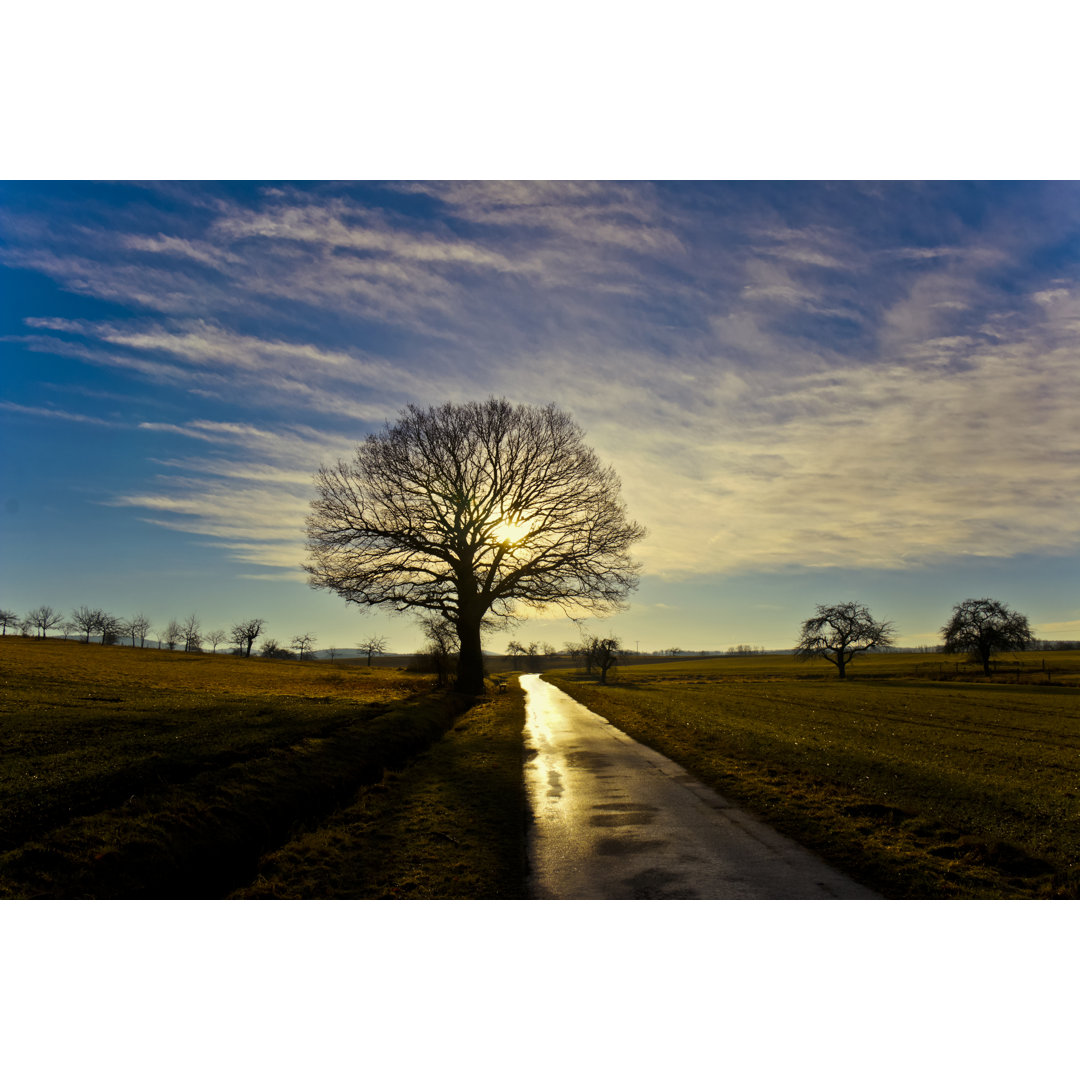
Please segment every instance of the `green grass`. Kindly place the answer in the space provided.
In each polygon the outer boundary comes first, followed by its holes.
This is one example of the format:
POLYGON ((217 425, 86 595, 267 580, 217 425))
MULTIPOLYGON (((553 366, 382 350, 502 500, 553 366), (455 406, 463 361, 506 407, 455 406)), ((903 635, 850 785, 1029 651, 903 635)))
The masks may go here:
POLYGON ((480 703, 460 718, 454 728, 403 771, 388 773, 383 782, 365 789, 352 804, 261 859, 255 883, 232 894, 236 899, 520 899, 526 897, 524 840, 526 807, 522 778, 523 693, 513 678, 506 691, 480 703))
MULTIPOLYGON (((812 677, 803 666, 783 657, 722 659, 623 669, 608 688, 564 674, 551 680, 634 737, 677 761, 718 790, 746 806, 864 882, 893 897, 1074 897, 1080 894, 1080 691, 1074 688, 993 682, 926 682, 913 678, 916 666, 937 658, 885 656, 864 658, 863 677, 844 681, 812 677)), ((1079 667, 1076 654, 1046 654, 1061 680, 1079 667)), ((1041 675, 1041 657, 1028 657, 1025 663, 1041 675)))

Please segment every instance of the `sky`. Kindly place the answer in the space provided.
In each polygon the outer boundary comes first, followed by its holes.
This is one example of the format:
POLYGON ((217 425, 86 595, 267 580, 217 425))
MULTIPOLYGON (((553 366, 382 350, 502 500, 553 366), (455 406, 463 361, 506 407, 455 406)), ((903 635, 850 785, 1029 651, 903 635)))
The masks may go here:
MULTIPOLYGON (((591 447, 620 474, 629 515, 645 526, 640 587, 625 611, 584 625, 637 649, 790 648, 817 605, 854 600, 895 624, 899 645, 934 645, 955 603, 988 595, 1026 614, 1038 638, 1080 638, 1080 184, 1069 182, 233 182, 13 182, 0 183, 0 423, 3 469, 0 607, 22 613, 37 605, 102 607, 122 617, 144 612, 157 628, 195 612, 207 630, 259 615, 278 641, 312 632, 318 648, 347 648, 376 633, 401 653, 423 644, 413 619, 362 610, 308 587, 301 566, 313 471, 344 456, 406 406, 500 397, 537 405, 554 402, 578 420, 591 447)), ((573 622, 552 613, 488 637, 485 647, 500 652, 511 639, 562 644, 580 635, 573 622)))

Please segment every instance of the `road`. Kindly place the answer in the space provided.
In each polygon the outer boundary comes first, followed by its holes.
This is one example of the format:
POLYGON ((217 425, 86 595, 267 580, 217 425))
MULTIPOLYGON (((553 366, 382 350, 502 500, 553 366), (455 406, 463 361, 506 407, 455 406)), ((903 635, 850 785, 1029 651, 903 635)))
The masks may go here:
POLYGON ((520 681, 527 694, 527 745, 526 782, 534 820, 530 836, 531 895, 536 899, 881 899, 873 893, 719 796, 668 759, 637 742, 536 675, 523 675, 520 681))

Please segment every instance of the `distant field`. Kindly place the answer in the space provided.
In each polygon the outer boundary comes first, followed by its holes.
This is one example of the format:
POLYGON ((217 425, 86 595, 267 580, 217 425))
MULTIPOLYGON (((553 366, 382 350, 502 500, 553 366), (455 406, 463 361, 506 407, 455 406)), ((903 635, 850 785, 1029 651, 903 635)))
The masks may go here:
POLYGON ((251 865, 298 816, 321 812, 360 783, 379 779, 385 766, 399 764, 446 730, 463 707, 446 695, 430 695, 432 678, 381 668, 351 667, 114 647, 0 636, 0 896, 65 895, 214 895, 217 888, 243 883, 242 865, 251 865))
POLYGON ((1080 896, 1080 653, 1026 654, 1000 666, 992 680, 958 681, 960 659, 922 654, 887 654, 856 659, 843 683, 829 664, 803 665, 789 657, 720 658, 622 669, 608 688, 564 671, 554 681, 631 735, 660 751, 886 894, 895 897, 1015 897, 1080 896))

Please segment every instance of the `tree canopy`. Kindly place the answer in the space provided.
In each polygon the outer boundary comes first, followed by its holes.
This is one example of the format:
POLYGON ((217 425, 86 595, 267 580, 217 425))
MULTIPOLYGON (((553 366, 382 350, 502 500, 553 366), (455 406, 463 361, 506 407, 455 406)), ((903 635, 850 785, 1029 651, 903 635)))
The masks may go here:
POLYGON ((639 568, 628 551, 646 530, 627 518, 617 475, 585 444, 580 427, 554 404, 538 407, 491 400, 425 408, 409 405, 396 422, 359 444, 351 461, 320 469, 315 478, 317 492, 308 521, 309 581, 312 587, 330 589, 350 603, 433 614, 452 625, 459 640, 458 689, 477 694, 483 689, 481 627, 512 619, 523 609, 554 606, 601 615, 619 607, 637 583, 639 568))
POLYGON ((876 647, 891 644, 893 640, 893 624, 875 620, 866 607, 852 601, 834 605, 817 605, 815 616, 803 623, 794 654, 802 658, 822 657, 837 666, 839 679, 846 678, 846 666, 857 653, 876 647))
POLYGON ((1027 617, 1010 609, 1004 604, 988 598, 965 600, 954 607, 952 617, 942 629, 944 648, 947 652, 968 654, 974 662, 981 663, 985 674, 991 675, 990 662, 992 654, 1004 651, 1023 651, 1034 641, 1027 617))

